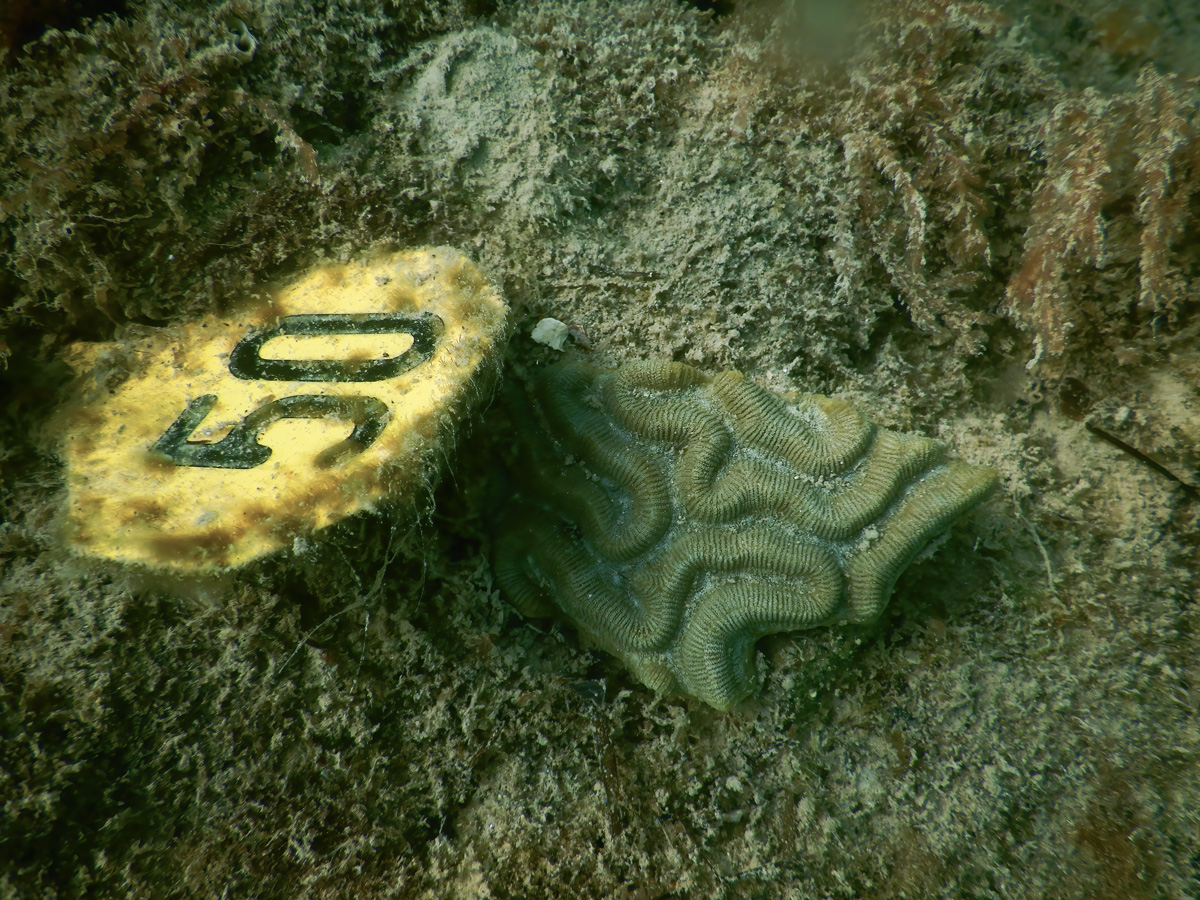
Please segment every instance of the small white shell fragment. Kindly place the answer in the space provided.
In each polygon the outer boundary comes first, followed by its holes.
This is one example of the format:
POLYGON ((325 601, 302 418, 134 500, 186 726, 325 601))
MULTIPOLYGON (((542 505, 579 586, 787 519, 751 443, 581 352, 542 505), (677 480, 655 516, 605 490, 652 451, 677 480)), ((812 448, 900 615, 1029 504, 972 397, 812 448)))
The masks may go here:
POLYGON ((536 342, 547 345, 558 352, 563 350, 569 334, 569 328, 567 324, 554 318, 542 318, 534 327, 531 332, 532 339, 536 342))

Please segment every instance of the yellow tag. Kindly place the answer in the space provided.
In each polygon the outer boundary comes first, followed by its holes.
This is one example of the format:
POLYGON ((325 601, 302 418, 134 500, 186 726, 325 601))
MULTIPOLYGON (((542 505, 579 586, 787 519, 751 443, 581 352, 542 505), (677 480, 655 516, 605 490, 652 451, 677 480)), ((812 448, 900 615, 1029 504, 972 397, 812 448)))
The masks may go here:
POLYGON ((68 490, 63 539, 76 552, 183 574, 215 573, 291 545, 296 538, 385 501, 402 499, 421 489, 444 438, 482 391, 477 379, 493 373, 506 329, 507 308, 498 292, 466 257, 451 248, 421 248, 355 264, 314 268, 255 309, 150 332, 136 342, 76 348, 75 365, 93 370, 90 393, 62 419, 68 490))

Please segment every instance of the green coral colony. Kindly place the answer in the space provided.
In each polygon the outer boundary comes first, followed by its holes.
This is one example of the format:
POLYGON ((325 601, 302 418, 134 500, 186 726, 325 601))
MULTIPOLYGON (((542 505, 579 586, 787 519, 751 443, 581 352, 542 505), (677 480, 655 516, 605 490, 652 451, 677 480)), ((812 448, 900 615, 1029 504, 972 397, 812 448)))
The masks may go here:
POLYGON ((721 710, 730 708, 752 693, 756 680, 754 644, 765 635, 825 624, 871 622, 883 611, 899 573, 940 533, 984 498, 995 483, 995 471, 947 457, 937 441, 876 427, 847 402, 809 394, 790 404, 731 370, 712 376, 674 362, 635 362, 610 372, 569 360, 546 369, 529 385, 530 402, 517 403, 518 425, 528 448, 528 476, 495 545, 496 575, 509 598, 528 616, 564 614, 591 640, 622 659, 642 682, 658 691, 690 694, 721 710))

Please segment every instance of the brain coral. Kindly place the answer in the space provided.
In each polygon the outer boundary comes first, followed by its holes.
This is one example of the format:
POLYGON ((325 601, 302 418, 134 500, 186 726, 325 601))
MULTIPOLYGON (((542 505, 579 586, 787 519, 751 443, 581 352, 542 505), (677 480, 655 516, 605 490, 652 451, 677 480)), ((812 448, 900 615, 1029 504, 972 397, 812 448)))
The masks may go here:
POLYGON ((884 609, 898 574, 941 532, 984 498, 995 482, 994 470, 946 458, 940 445, 922 436, 897 433, 872 425, 846 402, 809 394, 790 404, 731 370, 711 377, 678 362, 635 362, 611 372, 568 360, 550 367, 531 382, 528 401, 514 404, 526 450, 520 494, 501 523, 495 545, 496 576, 510 600, 526 615, 566 614, 590 639, 622 659, 645 684, 659 691, 688 693, 720 709, 728 709, 753 692, 756 679, 754 645, 764 635, 823 624, 870 622, 884 609))

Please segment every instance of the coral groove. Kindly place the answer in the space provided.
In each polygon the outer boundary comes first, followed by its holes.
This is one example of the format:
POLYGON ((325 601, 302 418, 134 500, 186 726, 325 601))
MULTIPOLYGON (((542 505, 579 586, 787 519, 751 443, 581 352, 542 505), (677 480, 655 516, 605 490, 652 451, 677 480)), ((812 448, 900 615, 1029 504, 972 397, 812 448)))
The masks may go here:
POLYGON ((790 404, 733 371, 709 376, 678 362, 634 362, 612 372, 568 360, 544 371, 513 406, 524 456, 519 494, 496 534, 496 576, 511 601, 527 615, 563 614, 596 643, 623 659, 642 681, 656 690, 689 694, 725 710, 750 695, 757 680, 754 644, 765 635, 825 624, 870 622, 883 612, 898 574, 940 533, 983 499, 994 483, 994 471, 947 458, 940 444, 921 436, 900 434, 872 425, 846 402, 813 394, 790 404))

